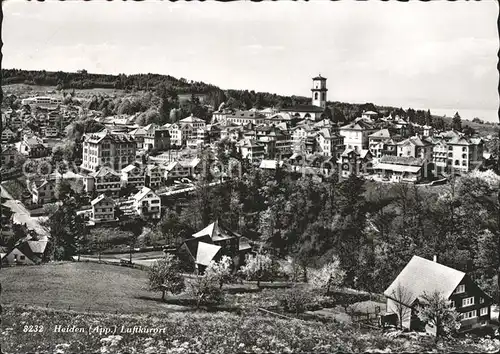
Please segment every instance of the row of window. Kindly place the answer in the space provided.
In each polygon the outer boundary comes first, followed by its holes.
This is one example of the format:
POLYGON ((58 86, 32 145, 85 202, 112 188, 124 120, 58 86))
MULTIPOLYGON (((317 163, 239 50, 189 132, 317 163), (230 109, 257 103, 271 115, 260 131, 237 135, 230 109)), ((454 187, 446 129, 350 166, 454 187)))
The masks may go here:
MULTIPOLYGON (((471 310, 473 311, 466 312, 462 314, 461 315, 461 319, 463 320, 472 318, 477 317, 477 310, 471 310)), ((486 307, 480 309, 480 316, 483 316, 488 314, 488 308, 486 307)))

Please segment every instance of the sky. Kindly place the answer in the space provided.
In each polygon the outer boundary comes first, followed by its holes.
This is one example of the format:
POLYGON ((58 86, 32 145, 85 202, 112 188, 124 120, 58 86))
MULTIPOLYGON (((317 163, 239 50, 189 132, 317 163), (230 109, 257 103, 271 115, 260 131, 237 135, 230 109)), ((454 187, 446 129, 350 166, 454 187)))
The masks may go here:
POLYGON ((211 2, 104 2, 56 1, 34 2, 7 0, 2 3, 4 13, 2 37, 4 43, 2 67, 54 71, 73 71, 84 69, 92 73, 160 73, 213 84, 225 89, 244 89, 290 95, 310 96, 311 78, 319 74, 327 78, 328 100, 356 103, 372 102, 376 104, 431 109, 493 111, 499 107, 497 57, 499 44, 497 27, 498 5, 495 1, 450 2, 437 0, 430 2, 413 1, 408 3, 372 1, 365 2, 312 0, 308 2, 268 2, 254 3, 247 1, 229 3, 211 2))

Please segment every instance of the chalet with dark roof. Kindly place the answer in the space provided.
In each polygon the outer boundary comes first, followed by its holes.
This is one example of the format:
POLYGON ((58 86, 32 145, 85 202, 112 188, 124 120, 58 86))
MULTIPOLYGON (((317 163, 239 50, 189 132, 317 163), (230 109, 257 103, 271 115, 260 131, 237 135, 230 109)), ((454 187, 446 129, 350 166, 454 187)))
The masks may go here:
POLYGON ((230 256, 236 269, 243 264, 246 254, 252 250, 248 240, 240 235, 223 226, 217 220, 195 234, 184 242, 183 246, 188 252, 198 271, 204 271, 211 261, 219 261, 222 256, 230 256))
MULTIPOLYGON (((461 330, 465 331, 477 327, 486 326, 490 324, 492 298, 481 290, 469 276, 465 273, 438 263, 436 259, 432 261, 414 255, 409 262, 384 293, 387 300, 387 313, 402 313, 403 321, 403 327, 411 330, 421 328, 425 325, 418 320, 418 305, 423 304, 421 296, 425 293, 430 294, 434 292, 439 292, 446 299, 450 301, 450 306, 454 307, 461 315, 461 330), (397 311, 400 305, 404 306, 404 311, 397 311)), ((435 328, 426 326, 426 330, 433 332, 435 328)))

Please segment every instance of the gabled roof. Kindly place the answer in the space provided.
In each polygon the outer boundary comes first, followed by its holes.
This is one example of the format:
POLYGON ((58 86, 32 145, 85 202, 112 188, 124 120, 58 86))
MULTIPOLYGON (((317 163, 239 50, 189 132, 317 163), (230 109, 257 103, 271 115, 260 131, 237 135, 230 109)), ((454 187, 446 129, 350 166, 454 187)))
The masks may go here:
POLYGON ((131 165, 127 165, 126 167, 122 168, 121 172, 124 173, 128 173, 134 170, 134 169, 138 169, 138 167, 133 164, 129 164, 131 165))
POLYGON ((191 113, 191 116, 185 118, 180 120, 179 122, 182 123, 205 123, 205 121, 204 120, 197 117, 194 117, 191 113))
POLYGON ((211 244, 203 242, 198 242, 198 245, 195 262, 201 265, 208 266, 212 260, 216 257, 217 253, 221 250, 221 246, 211 244))
POLYGON ((107 166, 103 166, 99 171, 96 171, 90 174, 89 175, 95 178, 98 177, 103 177, 107 176, 112 175, 112 176, 121 177, 119 173, 107 166))
POLYGON ((14 133, 10 128, 6 128, 2 130, 2 134, 5 133, 10 134, 14 134, 14 133))
POLYGON ((393 294, 397 292, 398 286, 404 287, 405 291, 409 293, 408 299, 406 301, 405 305, 411 306, 415 300, 420 298, 424 292, 431 293, 436 291, 441 293, 447 300, 460 283, 464 277, 465 273, 446 266, 417 256, 413 256, 409 263, 405 267, 389 287, 385 290, 384 295, 399 301, 393 294))
POLYGON ((358 120, 354 122, 352 122, 344 126, 340 127, 340 130, 369 130, 374 129, 373 125, 363 120, 358 120))
POLYGON ((130 131, 128 134, 134 137, 142 137, 146 135, 147 133, 147 131, 143 128, 137 128, 135 129, 130 131))
POLYGON ((391 136, 391 135, 388 129, 382 129, 374 133, 369 135, 369 137, 374 138, 390 138, 391 136))
POLYGON ((262 146, 262 144, 257 141, 258 140, 246 138, 237 142, 237 146, 242 147, 255 147, 262 146))
POLYGON ((135 194, 133 198, 137 202, 141 201, 148 193, 153 193, 157 198, 157 195, 149 188, 145 186, 139 191, 139 192, 135 194))
POLYGON ((37 241, 29 239, 25 240, 18 243, 6 254, 2 257, 4 258, 11 252, 15 249, 17 249, 29 259, 35 263, 39 263, 42 259, 44 253, 48 242, 48 240, 37 240, 37 241))
POLYGON ((96 133, 88 133, 84 135, 85 142, 86 141, 94 143, 98 143, 104 139, 107 138, 116 143, 122 142, 126 143, 135 142, 134 138, 131 136, 127 134, 115 134, 110 131, 111 130, 105 129, 101 131, 96 133))
POLYGON ((112 202, 114 205, 114 202, 112 198, 108 197, 104 194, 102 194, 100 195, 91 201, 91 205, 93 206, 104 200, 109 201, 107 202, 112 202))
POLYGON ((217 241, 230 239, 239 236, 230 230, 220 225, 218 220, 210 224, 203 229, 196 233, 191 236, 197 238, 208 236, 213 240, 211 241, 217 241))

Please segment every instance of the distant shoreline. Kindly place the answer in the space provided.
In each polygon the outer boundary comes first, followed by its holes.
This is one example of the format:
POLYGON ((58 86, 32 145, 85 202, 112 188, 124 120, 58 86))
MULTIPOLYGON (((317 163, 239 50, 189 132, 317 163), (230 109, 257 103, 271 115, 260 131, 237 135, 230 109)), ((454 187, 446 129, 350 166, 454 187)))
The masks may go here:
POLYGON ((486 122, 499 123, 498 113, 498 109, 491 109, 487 110, 481 109, 440 109, 436 108, 434 109, 430 109, 432 115, 444 116, 452 118, 457 111, 463 120, 467 120, 471 121, 476 117, 486 122))

